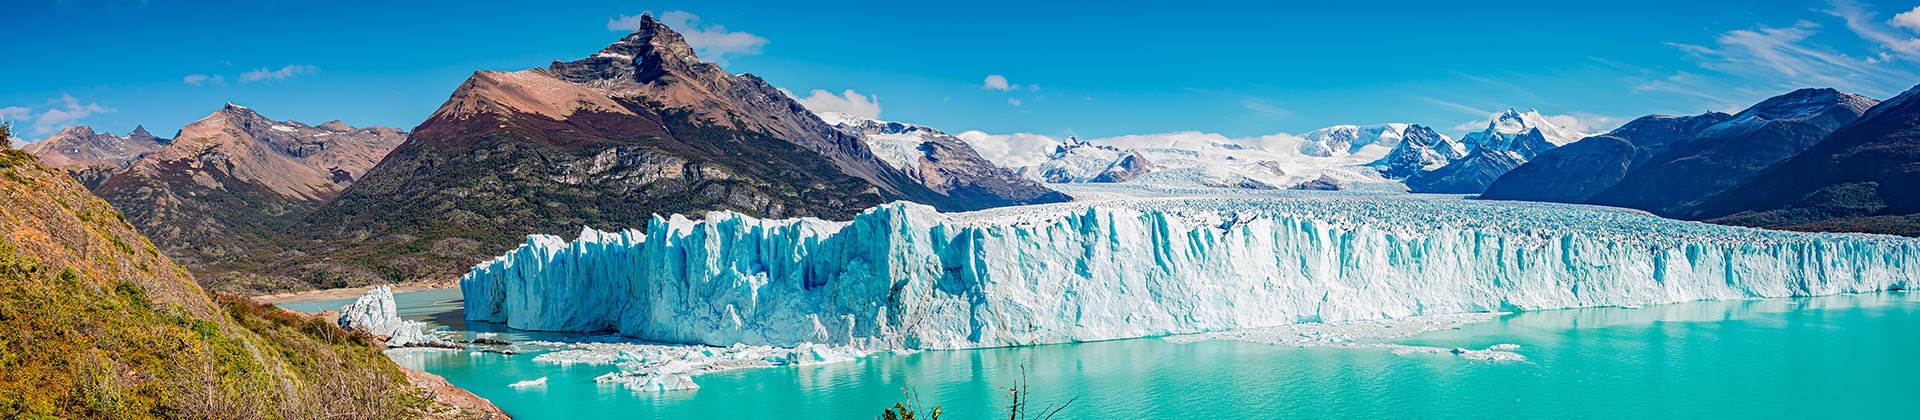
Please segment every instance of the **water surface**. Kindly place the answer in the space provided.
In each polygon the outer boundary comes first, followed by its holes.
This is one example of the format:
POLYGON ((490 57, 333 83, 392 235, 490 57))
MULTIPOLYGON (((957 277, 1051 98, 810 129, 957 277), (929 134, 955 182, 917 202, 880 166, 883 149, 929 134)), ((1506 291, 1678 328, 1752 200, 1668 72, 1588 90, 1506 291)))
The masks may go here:
MULTIPOLYGON (((1912 418, 1915 409, 1907 406, 1920 379, 1920 297, 1909 292, 1864 295, 1529 312, 1505 316, 1496 321, 1396 340, 1406 344, 1477 348, 1502 343, 1518 343, 1528 363, 1477 362, 1446 355, 1397 356, 1382 350, 1278 347, 1264 344, 1218 341, 1182 344, 1146 339, 1002 349, 885 354, 841 364, 732 371, 698 376, 699 390, 655 394, 596 384, 591 379, 617 369, 611 366, 565 366, 532 362, 532 356, 446 351, 395 353, 401 363, 439 374, 523 419, 599 417, 646 418, 743 418, 775 414, 783 418, 872 418, 912 388, 927 405, 943 405, 946 419, 1004 418, 1005 388, 1025 376, 1036 405, 1073 401, 1063 413, 1065 418, 1170 418, 1211 415, 1249 415, 1256 417, 1532 418, 1601 417, 1912 418), (507 384, 547 376, 546 388, 515 390, 507 384)), ((459 325, 458 292, 424 291, 397 295, 404 317, 477 330, 505 330, 494 324, 459 325)), ((504 333, 507 340, 587 338, 578 334, 504 333)), ((334 309, 345 301, 309 308, 334 309)))

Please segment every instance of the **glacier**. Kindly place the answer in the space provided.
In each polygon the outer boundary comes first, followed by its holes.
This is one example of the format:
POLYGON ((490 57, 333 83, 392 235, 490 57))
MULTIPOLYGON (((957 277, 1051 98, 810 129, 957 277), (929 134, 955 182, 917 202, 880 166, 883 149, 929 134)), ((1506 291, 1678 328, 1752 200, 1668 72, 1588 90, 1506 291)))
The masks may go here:
POLYGON ((1579 205, 1468 200, 1459 196, 1196 189, 1117 185, 1062 186, 1077 201, 949 214, 906 202, 878 206, 845 223, 810 218, 771 220, 717 211, 698 221, 682 216, 655 217, 644 231, 604 232, 584 227, 575 241, 535 234, 515 250, 476 266, 460 280, 467 319, 527 330, 617 333, 626 337, 664 343, 795 347, 810 343, 873 349, 952 349, 1062 343, 1430 315, 1817 295, 1911 289, 1920 274, 1920 240, 1887 236, 1773 231, 1661 219, 1638 211, 1579 205))

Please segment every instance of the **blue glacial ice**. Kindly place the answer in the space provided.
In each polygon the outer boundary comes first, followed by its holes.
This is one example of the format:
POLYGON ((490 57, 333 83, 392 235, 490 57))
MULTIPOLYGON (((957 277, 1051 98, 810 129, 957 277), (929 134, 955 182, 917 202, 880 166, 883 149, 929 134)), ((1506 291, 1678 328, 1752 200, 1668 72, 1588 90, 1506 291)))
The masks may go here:
POLYGON ((1073 342, 1425 315, 1816 295, 1912 288, 1920 275, 1920 241, 1887 236, 1782 232, 1668 220, 1633 211, 1588 206, 1466 200, 1457 197, 1354 193, 1256 193, 1090 185, 1068 189, 1077 202, 944 214, 916 204, 894 203, 867 210, 848 223, 810 219, 764 220, 729 212, 710 213, 700 222, 678 215, 654 218, 645 231, 604 232, 586 228, 571 242, 549 235, 533 235, 519 248, 477 266, 461 280, 468 319, 542 331, 610 331, 647 341, 724 346, 737 344, 791 347, 804 343, 895 349, 949 349, 1073 342))

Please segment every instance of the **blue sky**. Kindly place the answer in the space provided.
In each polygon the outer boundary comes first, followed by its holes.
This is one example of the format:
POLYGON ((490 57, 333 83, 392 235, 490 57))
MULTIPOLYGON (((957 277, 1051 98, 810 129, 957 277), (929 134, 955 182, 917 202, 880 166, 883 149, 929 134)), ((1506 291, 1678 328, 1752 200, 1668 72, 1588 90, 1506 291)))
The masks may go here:
POLYGON ((1023 132, 1094 137, 1189 130, 1248 136, 1350 123, 1413 122, 1456 135, 1487 114, 1510 107, 1533 108, 1596 132, 1644 114, 1729 111, 1799 86, 1830 86, 1875 97, 1889 97, 1920 81, 1920 13, 1915 2, 1799 1, 1677 1, 1535 2, 1495 5, 1347 1, 1249 5, 1244 2, 1033 2, 1029 1, 865 2, 819 5, 798 2, 594 1, 555 5, 530 2, 65 0, 7 2, 0 25, 13 35, 0 70, 0 115, 16 122, 26 137, 38 138, 67 125, 84 124, 122 133, 141 123, 162 137, 230 102, 248 105, 273 118, 413 128, 473 71, 530 68, 589 55, 622 35, 620 18, 653 11, 694 39, 702 54, 735 72, 752 72, 809 100, 810 106, 850 110, 952 131, 1023 132))

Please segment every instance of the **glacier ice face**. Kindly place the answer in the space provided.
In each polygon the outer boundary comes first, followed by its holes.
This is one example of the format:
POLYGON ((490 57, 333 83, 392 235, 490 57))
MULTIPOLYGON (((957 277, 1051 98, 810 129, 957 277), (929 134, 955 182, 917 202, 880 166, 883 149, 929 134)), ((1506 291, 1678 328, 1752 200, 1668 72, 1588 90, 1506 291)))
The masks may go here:
POLYGON ((1912 239, 1868 235, 1779 232, 1660 219, 1640 212, 1578 205, 1476 201, 1404 194, 1251 192, 1111 186, 1070 187, 1077 202, 945 214, 905 202, 876 207, 845 223, 812 219, 766 220, 720 211, 697 222, 678 215, 654 219, 645 231, 603 232, 585 228, 574 242, 537 234, 516 250, 477 266, 461 280, 468 319, 544 331, 615 331, 628 337, 669 343, 794 346, 815 343, 875 348, 947 349, 1071 342, 1423 315, 1832 294, 1911 288, 1920 274, 1920 246, 1912 239))

